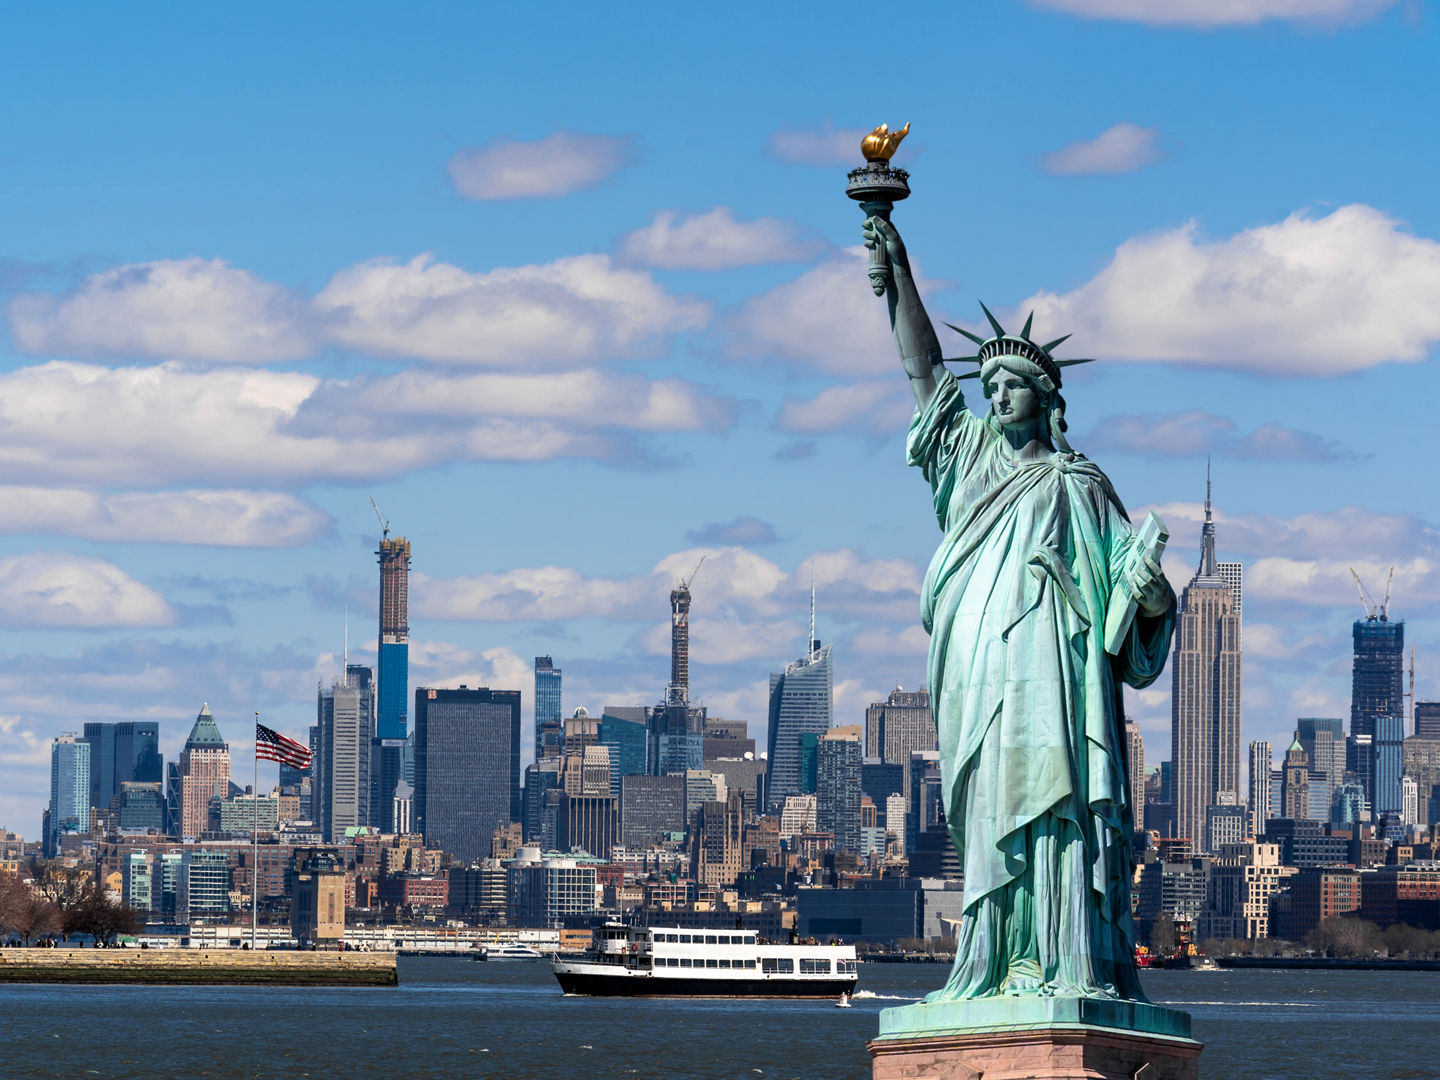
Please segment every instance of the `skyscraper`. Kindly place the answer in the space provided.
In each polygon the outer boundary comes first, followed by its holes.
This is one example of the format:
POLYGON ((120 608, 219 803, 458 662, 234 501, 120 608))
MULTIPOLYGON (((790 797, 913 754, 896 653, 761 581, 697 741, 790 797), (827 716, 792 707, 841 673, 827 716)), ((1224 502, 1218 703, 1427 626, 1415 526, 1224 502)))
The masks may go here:
POLYGON ((114 798, 120 794, 124 783, 160 783, 163 778, 163 768, 158 746, 158 723, 151 721, 109 723, 91 722, 84 724, 83 739, 90 747, 90 807, 102 810, 110 809, 114 798))
POLYGON ((374 721, 368 765, 367 822, 387 833, 396 831, 394 813, 396 788, 403 779, 408 723, 408 575, 411 558, 411 544, 405 537, 391 539, 385 524, 377 553, 380 569, 378 660, 374 693, 374 721))
POLYGON ((1282 817, 1294 820, 1310 818, 1309 795, 1309 758, 1296 735, 1286 752, 1283 773, 1282 802, 1282 817))
POLYGON ((416 690, 414 829, 422 833, 427 847, 440 848, 468 863, 488 856, 494 830, 522 818, 520 791, 521 693, 515 690, 470 689, 462 686, 458 689, 420 688, 416 690))
POLYGON ((52 745, 51 766, 50 801, 43 846, 46 857, 53 857, 58 849, 58 837, 64 832, 87 832, 89 828, 91 753, 93 748, 84 739, 71 734, 64 734, 57 737, 52 745))
POLYGON ((1240 622, 1232 586, 1219 572, 1208 475, 1200 565, 1183 593, 1177 617, 1172 668, 1172 752, 1177 836, 1190 838, 1198 851, 1206 844, 1206 813, 1208 806, 1221 804, 1218 794, 1225 793, 1236 801, 1240 791, 1241 663, 1240 622))
POLYGON ((862 793, 862 747, 859 726, 848 726, 829 730, 820 738, 817 748, 817 772, 816 793, 819 830, 833 833, 835 849, 859 853, 861 849, 860 805, 862 793))
POLYGON ((1375 735, 1376 718, 1382 716, 1404 717, 1403 682, 1404 620, 1391 622, 1383 611, 1370 618, 1355 621, 1353 628, 1354 653, 1352 675, 1351 735, 1375 735))
POLYGON ((317 692, 317 724, 319 728, 318 783, 314 796, 318 802, 317 822, 328 843, 343 842, 347 828, 369 825, 373 796, 371 784, 371 753, 375 727, 375 686, 371 669, 360 665, 347 665, 344 678, 317 692))
POLYGON ((928 689, 908 693, 898 686, 889 695, 886 701, 873 703, 867 708, 865 724, 865 757, 878 758, 888 763, 908 766, 911 751, 938 749, 937 731, 932 717, 928 689))
POLYGON ((1297 719, 1297 736, 1308 757, 1311 771, 1311 799, 1327 808, 1325 813, 1318 816, 1317 820, 1328 820, 1328 810, 1333 790, 1344 778, 1346 750, 1343 720, 1336 718, 1320 718, 1308 717, 1297 719))
POLYGON ((1269 741, 1252 741, 1249 745, 1249 777, 1248 800, 1251 817, 1251 836, 1258 837, 1263 834, 1265 824, 1271 817, 1270 781, 1273 751, 1269 741))
POLYGON ((804 734, 821 735, 831 727, 833 685, 832 644, 822 645, 812 637, 807 655, 787 665, 782 672, 771 673, 769 698, 768 803, 775 810, 784 805, 786 797, 802 793, 801 772, 801 742, 804 734))
POLYGON ((1136 722, 1127 720, 1125 725, 1126 737, 1128 777, 1133 829, 1140 832, 1144 829, 1145 783, 1145 758, 1143 738, 1139 726, 1136 722))
POLYGON ((544 725, 548 723, 561 724, 563 720, 562 705, 562 670, 554 667, 551 656, 536 656, 534 663, 534 729, 535 761, 544 757, 544 725))
POLYGON ((208 830, 211 799, 228 797, 231 774, 231 756, 206 703, 198 714, 180 756, 178 772, 179 794, 178 826, 182 837, 200 837, 208 830))
POLYGON ((671 637, 671 673, 665 699, 667 704, 683 704, 688 702, 689 678, 689 615, 692 597, 688 583, 682 580, 670 594, 672 632, 671 637))
POLYGON ((1402 810, 1403 713, 1377 715, 1374 719, 1374 731, 1370 796, 1375 817, 1386 815, 1400 816, 1402 810))
POLYGON ((407 733, 408 677, 408 575, 411 559, 411 544, 405 537, 391 538, 382 537, 377 553, 380 569, 378 691, 376 736, 383 740, 405 740, 407 733))

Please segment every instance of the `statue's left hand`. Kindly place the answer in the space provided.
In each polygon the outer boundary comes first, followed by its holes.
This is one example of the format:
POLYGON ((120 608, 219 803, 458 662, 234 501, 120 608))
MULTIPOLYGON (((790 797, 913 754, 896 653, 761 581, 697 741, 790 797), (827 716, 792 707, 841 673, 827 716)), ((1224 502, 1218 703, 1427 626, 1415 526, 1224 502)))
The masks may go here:
POLYGON ((1158 617, 1165 614, 1173 601, 1173 592, 1160 566, 1152 556, 1145 554, 1132 565, 1127 585, 1131 594, 1135 598, 1142 613, 1150 617, 1158 617))

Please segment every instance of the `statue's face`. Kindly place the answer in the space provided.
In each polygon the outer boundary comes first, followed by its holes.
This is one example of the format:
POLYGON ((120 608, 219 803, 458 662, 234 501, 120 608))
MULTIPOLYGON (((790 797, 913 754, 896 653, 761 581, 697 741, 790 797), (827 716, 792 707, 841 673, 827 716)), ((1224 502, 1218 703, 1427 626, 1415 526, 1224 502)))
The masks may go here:
POLYGON ((995 374, 991 383, 992 389, 991 400, 997 420, 1005 427, 1018 427, 1032 423, 1041 417, 1045 404, 1041 394, 1031 382, 1022 376, 1002 367, 995 374))

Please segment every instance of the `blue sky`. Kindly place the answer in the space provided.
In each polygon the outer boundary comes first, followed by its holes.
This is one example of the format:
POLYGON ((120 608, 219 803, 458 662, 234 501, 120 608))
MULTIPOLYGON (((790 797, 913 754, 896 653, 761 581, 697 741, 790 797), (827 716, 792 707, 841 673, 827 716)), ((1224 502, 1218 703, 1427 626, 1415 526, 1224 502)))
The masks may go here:
MULTIPOLYGON (((253 709, 297 737, 313 719, 315 683, 337 672, 348 602, 352 657, 374 658, 375 500, 414 547, 412 676, 416 684, 520 687, 529 713, 531 658, 549 652, 565 672, 565 707, 653 701, 666 680, 666 593, 707 553, 695 590, 693 688, 713 713, 763 726, 767 673, 802 649, 813 560, 822 638, 836 640, 837 722, 860 722, 867 701, 923 678, 917 588, 938 536, 922 481, 902 464, 908 392, 857 250, 860 213, 842 192, 864 128, 913 123, 896 161, 912 172, 913 197, 895 211, 938 318, 975 325, 982 298, 1007 320, 1034 306, 1039 333, 1074 331, 1073 352, 1103 360, 1067 374, 1072 443, 1104 466, 1131 510, 1159 507, 1174 533, 1167 570, 1180 587, 1195 561, 1206 454, 1213 456, 1221 554, 1247 563, 1244 737, 1284 742, 1297 715, 1347 715, 1353 565, 1376 591, 1396 564, 1393 610, 1417 645, 1419 697, 1438 697, 1440 562, 1434 469, 1422 457, 1440 383, 1440 225, 1433 6, 1367 0, 1036 0, 874 11, 867 5, 592 6, 334 5, 16 11, 0 44, 0 89, 12 104, 0 126, 0 823, 35 836, 48 787, 48 739, 88 720, 158 719, 169 758, 204 700, 238 752, 253 709)), ((1168 680, 1129 699, 1154 762, 1168 753, 1168 680)))

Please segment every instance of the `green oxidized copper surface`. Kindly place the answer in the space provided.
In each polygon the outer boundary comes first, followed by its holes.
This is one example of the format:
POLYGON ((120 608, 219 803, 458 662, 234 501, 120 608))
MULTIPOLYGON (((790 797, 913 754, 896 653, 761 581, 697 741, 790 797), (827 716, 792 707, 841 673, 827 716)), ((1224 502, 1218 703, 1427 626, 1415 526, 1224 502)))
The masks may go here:
POLYGON ((1113 1028, 1175 1038, 1190 1038, 1191 1030, 1189 1014, 1143 1002, 1067 997, 996 997, 976 1000, 924 1003, 881 1011, 879 1038, 906 1038, 918 1035, 959 1034, 975 1031, 998 1031, 1075 1026, 1113 1028))

